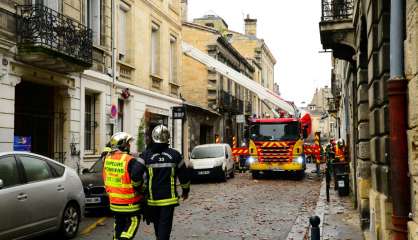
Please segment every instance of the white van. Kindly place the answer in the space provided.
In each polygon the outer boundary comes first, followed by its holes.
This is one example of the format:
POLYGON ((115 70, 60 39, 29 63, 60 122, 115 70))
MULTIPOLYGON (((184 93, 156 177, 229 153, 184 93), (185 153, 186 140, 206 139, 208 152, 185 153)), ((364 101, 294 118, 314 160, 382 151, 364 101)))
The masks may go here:
POLYGON ((232 156, 232 152, 231 147, 227 144, 207 144, 203 145, 196 146, 193 150, 191 154, 190 162, 193 169, 193 177, 215 177, 221 179, 222 181, 226 181, 228 177, 234 177, 234 162, 232 156))

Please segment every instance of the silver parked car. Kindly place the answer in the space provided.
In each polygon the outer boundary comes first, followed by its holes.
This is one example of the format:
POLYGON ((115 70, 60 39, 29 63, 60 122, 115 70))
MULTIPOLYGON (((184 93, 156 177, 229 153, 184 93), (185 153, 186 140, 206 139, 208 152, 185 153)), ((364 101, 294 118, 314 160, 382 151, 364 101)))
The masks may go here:
POLYGON ((49 158, 35 154, 24 152, 8 152, 0 154, 0 240, 20 239, 24 239, 49 232, 59 232, 62 238, 72 238, 76 236, 81 218, 84 213, 85 198, 81 181, 76 172, 72 169, 49 158))

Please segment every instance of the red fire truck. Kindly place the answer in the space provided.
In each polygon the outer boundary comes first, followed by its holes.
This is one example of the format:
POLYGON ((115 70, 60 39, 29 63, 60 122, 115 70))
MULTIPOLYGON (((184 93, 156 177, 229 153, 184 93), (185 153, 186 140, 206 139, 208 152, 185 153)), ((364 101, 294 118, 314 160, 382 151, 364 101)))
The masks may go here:
POLYGON ((303 121, 299 118, 270 118, 266 119, 251 119, 248 130, 249 131, 248 152, 248 157, 247 161, 253 178, 258 178, 263 173, 275 171, 282 171, 293 172, 299 178, 303 178, 306 167, 306 162, 304 150, 304 141, 308 136, 310 129, 310 122, 303 121))

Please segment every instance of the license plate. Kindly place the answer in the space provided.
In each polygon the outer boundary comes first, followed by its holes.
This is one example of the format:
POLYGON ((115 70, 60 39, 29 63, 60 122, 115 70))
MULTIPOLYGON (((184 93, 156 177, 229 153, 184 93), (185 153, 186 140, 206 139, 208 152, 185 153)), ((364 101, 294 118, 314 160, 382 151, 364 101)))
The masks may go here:
POLYGON ((86 200, 86 203, 100 203, 101 201, 102 200, 98 197, 94 197, 96 198, 88 198, 84 199, 86 200))
POLYGON ((200 171, 199 170, 198 175, 206 175, 210 174, 210 171, 200 171))
POLYGON ((345 185, 344 181, 338 181, 338 187, 344 187, 345 185))

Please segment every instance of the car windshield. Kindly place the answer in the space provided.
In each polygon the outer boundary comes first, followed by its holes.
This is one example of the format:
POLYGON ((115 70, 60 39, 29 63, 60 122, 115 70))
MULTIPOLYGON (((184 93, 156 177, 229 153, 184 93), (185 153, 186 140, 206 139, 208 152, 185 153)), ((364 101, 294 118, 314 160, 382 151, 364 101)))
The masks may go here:
POLYGON ((286 140, 295 140, 299 139, 299 126, 298 122, 292 122, 288 123, 263 123, 255 125, 251 128, 251 138, 256 141, 263 141, 286 140))
POLYGON ((196 159, 214 158, 223 157, 225 152, 224 147, 222 146, 213 146, 211 147, 200 147, 196 148, 192 151, 191 158, 196 159))
POLYGON ((96 161, 92 167, 90 168, 89 172, 92 173, 101 173, 103 170, 103 162, 100 158, 100 160, 96 161))

